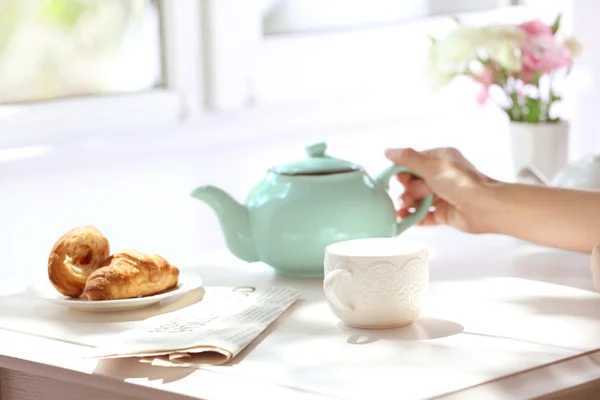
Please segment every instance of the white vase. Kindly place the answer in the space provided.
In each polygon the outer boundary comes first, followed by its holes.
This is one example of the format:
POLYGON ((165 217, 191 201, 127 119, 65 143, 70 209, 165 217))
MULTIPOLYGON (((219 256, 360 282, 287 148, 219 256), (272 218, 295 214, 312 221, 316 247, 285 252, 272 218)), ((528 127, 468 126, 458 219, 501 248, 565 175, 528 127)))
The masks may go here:
POLYGON ((567 165, 569 152, 569 136, 570 124, 566 121, 562 121, 558 123, 534 123, 514 122, 510 121, 510 144, 514 177, 518 177, 520 171, 525 167, 534 167, 549 179, 552 179, 560 169, 567 165))

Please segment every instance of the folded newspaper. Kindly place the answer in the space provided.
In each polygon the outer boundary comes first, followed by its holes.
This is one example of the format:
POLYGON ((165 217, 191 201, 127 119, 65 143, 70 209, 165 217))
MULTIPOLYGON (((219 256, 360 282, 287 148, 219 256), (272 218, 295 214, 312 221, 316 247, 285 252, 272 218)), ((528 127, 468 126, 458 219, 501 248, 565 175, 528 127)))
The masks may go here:
POLYGON ((188 367, 206 365, 221 365, 234 358, 300 297, 300 292, 290 287, 270 287, 262 289, 248 286, 240 287, 208 287, 201 302, 167 314, 152 317, 144 321, 143 327, 126 331, 122 333, 108 343, 97 348, 91 354, 91 358, 112 358, 137 357, 143 362, 155 365, 188 367))

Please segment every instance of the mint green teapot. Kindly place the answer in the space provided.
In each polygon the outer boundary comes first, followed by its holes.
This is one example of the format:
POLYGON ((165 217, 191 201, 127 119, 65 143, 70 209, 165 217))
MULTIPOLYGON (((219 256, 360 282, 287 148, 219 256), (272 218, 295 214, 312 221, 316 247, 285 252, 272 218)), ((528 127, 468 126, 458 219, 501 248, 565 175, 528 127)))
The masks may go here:
POLYGON ((396 236, 424 218, 433 200, 432 194, 422 200, 416 212, 401 220, 397 219, 395 207, 387 192, 390 178, 399 173, 411 171, 401 166, 391 166, 372 179, 360 165, 326 155, 327 144, 321 142, 306 147, 307 158, 270 169, 259 184, 250 193, 245 205, 240 204, 224 191, 213 186, 200 186, 192 192, 192 196, 210 206, 216 213, 229 249, 237 258, 249 262, 263 262, 272 267, 278 274, 297 277, 323 277, 324 248, 335 242, 363 238, 396 236))

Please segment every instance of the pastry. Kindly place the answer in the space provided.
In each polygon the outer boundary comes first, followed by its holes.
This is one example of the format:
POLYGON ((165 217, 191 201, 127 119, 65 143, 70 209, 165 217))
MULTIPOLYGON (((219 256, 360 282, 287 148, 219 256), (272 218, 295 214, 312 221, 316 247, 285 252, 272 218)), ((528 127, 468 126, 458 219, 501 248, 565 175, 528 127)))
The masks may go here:
POLYGON ((89 276, 81 297, 83 299, 92 301, 126 299, 153 295, 175 287, 178 283, 179 269, 169 264, 163 257, 153 254, 145 254, 133 249, 127 249, 112 255, 107 259, 102 267, 96 270, 89 276))
POLYGON ((79 296, 83 291, 88 277, 92 272, 101 267, 110 254, 109 240, 96 228, 91 226, 80 226, 70 230, 60 237, 51 250, 48 261, 48 277, 53 286, 63 295, 73 297, 79 296))

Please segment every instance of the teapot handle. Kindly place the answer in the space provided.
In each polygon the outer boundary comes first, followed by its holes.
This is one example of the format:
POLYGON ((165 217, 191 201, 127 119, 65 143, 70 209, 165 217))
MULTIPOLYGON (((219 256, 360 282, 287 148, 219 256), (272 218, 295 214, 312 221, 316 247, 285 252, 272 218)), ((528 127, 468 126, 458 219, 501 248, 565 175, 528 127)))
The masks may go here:
MULTIPOLYGON (((421 201, 415 213, 411 214, 397 222, 396 236, 422 220, 427 214, 433 202, 433 194, 429 194, 424 198, 421 201)), ((409 173, 418 178, 419 176, 410 171, 407 167, 401 166, 393 165, 383 171, 375 178, 375 182, 383 186, 386 191, 389 189, 389 182, 392 177, 400 173, 409 173)))

